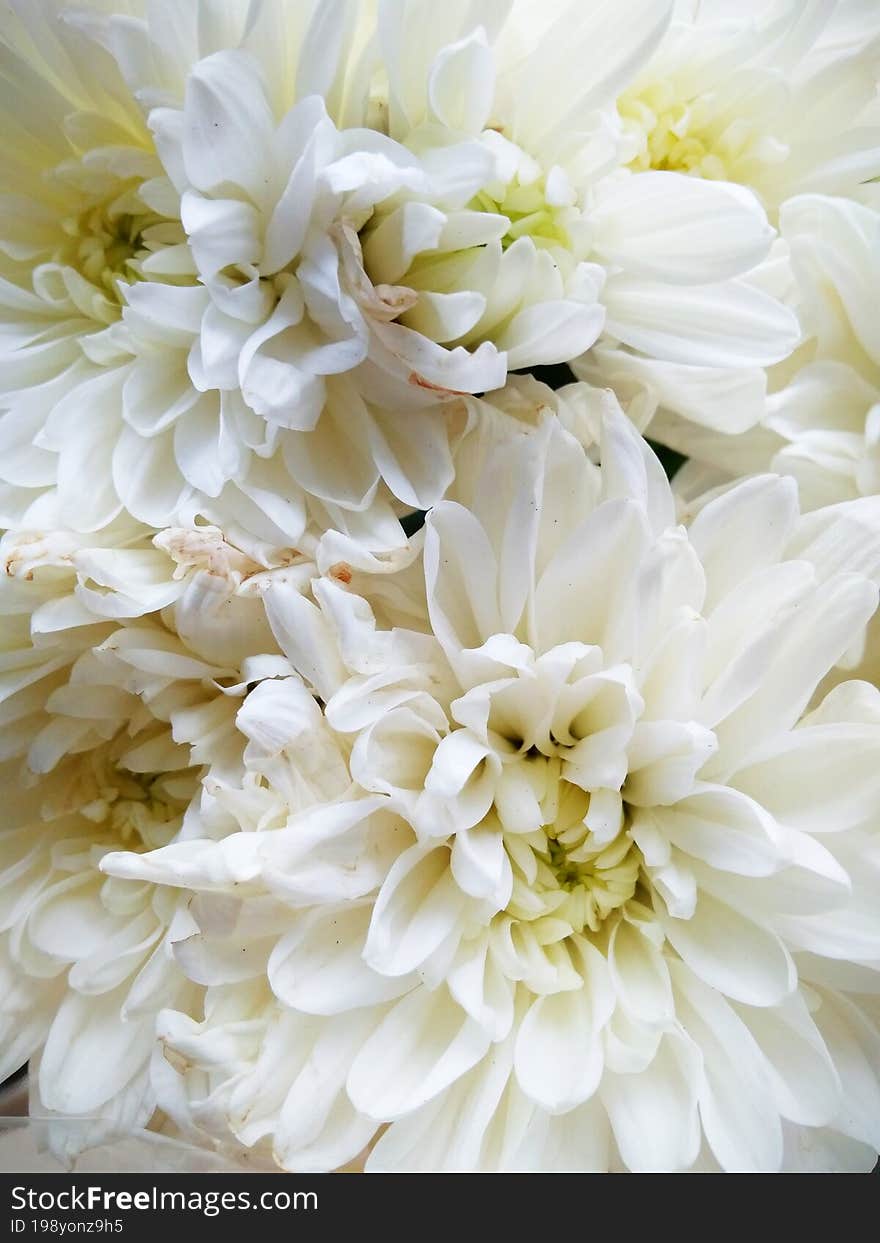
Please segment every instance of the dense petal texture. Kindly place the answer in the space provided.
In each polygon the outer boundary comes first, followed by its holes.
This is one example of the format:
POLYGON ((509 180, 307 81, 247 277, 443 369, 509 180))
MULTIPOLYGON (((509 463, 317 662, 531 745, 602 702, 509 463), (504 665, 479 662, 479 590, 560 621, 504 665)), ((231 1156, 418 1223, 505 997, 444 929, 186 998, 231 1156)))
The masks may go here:
MULTIPOLYGON (((734 472, 772 468, 796 478, 805 507, 812 508, 880 493, 880 338, 877 333, 873 293, 880 278, 880 214, 871 207, 844 199, 814 194, 792 197, 780 210, 780 228, 787 250, 792 302, 802 323, 802 344, 793 356, 770 371, 771 389, 760 426, 740 439, 734 472)), ((726 454, 728 438, 709 435, 691 446, 696 468, 707 465, 728 478, 733 472, 726 454)), ((683 444, 681 424, 667 418, 658 425, 658 432, 673 444, 683 444)))
MULTIPOLYGON (((842 683, 826 695, 816 689, 877 609, 878 513, 857 508, 836 518, 860 526, 875 552, 856 569, 841 543, 819 549, 790 480, 765 475, 708 500, 689 529, 676 525, 668 482, 627 419, 605 403, 599 467, 551 411, 492 442, 478 424, 463 446, 474 469, 428 517, 422 558, 428 629, 385 625, 352 583, 324 574, 294 596, 281 579, 270 582, 262 599, 292 675, 252 690, 238 720, 249 736, 245 780, 218 795, 239 821, 230 835, 103 857, 106 873, 196 891, 196 934, 177 948, 185 972, 208 989, 203 1016, 167 1013, 162 1036, 177 1071, 164 1070, 160 1099, 189 1133, 270 1153, 286 1168, 309 1170, 350 1159, 384 1123, 368 1169, 675 1169, 780 1170, 792 1144, 878 1144, 863 1099, 877 1090, 875 990, 878 944, 876 844, 880 697, 867 683, 842 683), (314 1121, 287 1131, 293 1105, 314 1121)), ((589 392, 565 395, 566 418, 581 401, 592 415, 589 392)))
MULTIPOLYGON (((522 4, 454 4, 437 16, 428 0, 292 5, 268 0, 220 22, 208 0, 161 1, 121 14, 99 1, 67 13, 61 0, 20 1, 4 24, 12 91, 6 101, 5 200, 0 206, 0 314, 5 381, 0 399, 0 521, 15 527, 40 524, 49 505, 66 528, 96 531, 123 510, 155 528, 201 520, 218 525, 263 563, 275 563, 313 531, 342 530, 376 553, 402 546, 396 511, 426 509, 441 499, 453 477, 452 451, 461 428, 460 397, 501 389, 510 371, 579 359, 605 376, 607 350, 647 367, 719 368, 740 383, 756 382, 797 340, 791 311, 740 279, 767 255, 774 233, 757 198, 735 185, 627 167, 627 136, 614 102, 660 44, 671 17, 667 0, 630 0, 615 12, 573 4, 537 37, 522 32, 522 4), (77 482, 87 467, 100 473, 101 485, 83 502, 77 482), (584 63, 596 69, 585 91, 584 63)), ((753 425, 757 416, 748 410, 722 420, 726 432, 753 425)))
POLYGON ((880 277, 880 11, 861 0, 445 0, 9 0, 0 13, 0 734, 0 1081, 24 1063, 54 1151, 68 1164, 96 1145, 154 1142, 200 1169, 436 1171, 750 1171, 870 1169, 880 1148, 880 337, 874 308, 880 277))
POLYGON ((849 363, 830 342, 828 319, 840 316, 835 300, 842 279, 873 289, 878 246, 861 231, 861 247, 873 253, 850 266, 853 244, 841 239, 833 214, 858 216, 858 203, 875 207, 880 158, 877 60, 880 26, 876 8, 835 3, 801 5, 775 0, 752 6, 721 0, 711 5, 681 4, 660 45, 617 98, 622 129, 620 160, 634 176, 632 209, 621 203, 613 221, 619 252, 628 251, 624 277, 608 283, 606 336, 576 367, 581 378, 611 384, 625 402, 640 396, 639 426, 659 407, 650 435, 689 456, 711 460, 730 476, 763 466, 791 440, 772 468, 796 474, 819 505, 835 498, 828 475, 867 477, 873 441, 861 448, 867 402, 856 377, 816 364, 825 358, 849 363), (729 193, 738 185, 755 210, 758 200, 790 246, 801 295, 790 299, 806 340, 819 336, 818 349, 783 393, 774 393, 788 374, 777 365, 799 344, 796 325, 774 299, 786 291, 771 263, 766 276, 736 289, 712 287, 720 274, 743 274, 745 250, 759 246, 759 219, 749 230, 729 193), (652 314, 660 291, 640 284, 659 271, 685 285, 692 264, 696 290, 664 291, 664 322, 652 314), (816 216, 818 196, 833 196, 820 223, 816 216))
POLYGON ((3 1009, 4 1076, 32 1056, 39 1108, 80 1120, 61 1129, 57 1137, 64 1152, 147 1124, 157 1105, 148 1077, 158 1011, 167 1004, 189 1004, 198 991, 176 966, 171 943, 191 927, 183 895, 101 875, 100 860, 112 849, 154 850, 177 838, 223 831, 223 817, 210 793, 210 779, 239 770, 245 739, 234 727, 247 670, 262 661, 285 666, 263 617, 256 566, 209 531, 167 533, 165 549, 154 547, 147 532, 131 523, 106 530, 100 542, 62 531, 3 540, 4 577, 0 582, 3 634, 0 734, 5 813, 0 842, 3 974, 8 986, 3 1009))

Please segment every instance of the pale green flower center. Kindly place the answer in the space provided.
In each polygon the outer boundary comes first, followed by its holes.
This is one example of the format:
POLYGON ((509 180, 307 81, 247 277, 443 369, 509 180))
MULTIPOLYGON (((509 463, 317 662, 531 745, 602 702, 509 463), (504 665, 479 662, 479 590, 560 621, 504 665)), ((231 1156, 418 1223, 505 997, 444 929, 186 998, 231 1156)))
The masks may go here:
MULTIPOLYGON (((540 830, 523 834, 505 833, 505 845, 513 870, 513 891, 506 913, 519 921, 544 921, 545 931, 565 935, 564 923, 572 933, 598 932, 603 922, 636 895, 642 859, 624 824, 610 842, 599 842, 585 822, 592 796, 558 777, 555 790, 541 806, 549 819, 540 830)), ((532 760, 558 770, 558 760, 532 760)))
POLYGON ((568 249, 572 246, 569 230, 572 208, 553 206, 547 202, 544 178, 522 185, 516 180, 506 187, 498 199, 488 190, 481 191, 469 204, 470 209, 506 216, 511 223, 501 239, 502 246, 505 250, 521 237, 529 237, 538 248, 562 247, 568 249))
POLYGON ((146 230, 159 222, 159 218, 147 211, 123 210, 119 198, 107 203, 102 203, 61 221, 65 239, 55 257, 57 261, 73 267, 90 283, 102 289, 110 299, 120 301, 118 281, 130 283, 141 279, 140 263, 147 253, 143 243, 143 235, 146 230))

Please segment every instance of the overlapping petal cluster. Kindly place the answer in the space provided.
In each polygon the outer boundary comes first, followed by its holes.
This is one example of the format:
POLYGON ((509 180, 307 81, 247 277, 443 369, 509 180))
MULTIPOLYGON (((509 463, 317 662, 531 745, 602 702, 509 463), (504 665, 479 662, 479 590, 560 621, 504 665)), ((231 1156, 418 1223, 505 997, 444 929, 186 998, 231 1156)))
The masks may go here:
MULTIPOLYGON (((705 433, 690 446, 693 457, 681 482, 683 491, 700 491, 709 482, 721 482, 737 472, 770 468, 797 478, 804 505, 811 508, 880 492, 880 406, 880 353, 873 307, 874 294, 880 274, 880 213, 867 206, 841 198, 807 194, 788 200, 781 212, 781 235, 787 247, 791 298, 802 324, 802 343, 790 358, 770 370, 771 390, 760 425, 730 445, 728 438, 705 433)), ((674 445, 684 444, 679 420, 664 414, 658 422, 658 431, 674 445)))
POLYGON ((209 996, 201 1022, 178 1012, 163 1018, 163 1039, 181 1061, 193 1128, 224 1125, 246 1145, 271 1141, 282 1165, 308 1169, 352 1158, 380 1123, 391 1123, 369 1160, 378 1169, 773 1169, 814 1143, 839 1161, 872 1160, 877 1138, 859 1086, 872 1075, 871 998, 876 949, 876 761, 880 708, 876 688, 852 681, 815 700, 816 687, 876 609, 880 550, 873 500, 800 517, 792 481, 761 476, 708 503, 688 530, 675 524, 671 492, 658 463, 619 412, 606 420, 599 468, 552 416, 488 456, 469 505, 446 500, 429 515, 423 556, 430 632, 380 628, 365 600, 326 576, 312 582, 313 599, 280 581, 265 592, 268 620, 299 678, 261 685, 242 709, 262 787, 231 836, 104 858, 109 874, 196 890, 213 910, 184 954, 209 996), (244 1076, 216 1068, 215 1051, 243 1006, 253 1021, 236 1053, 250 1068, 244 1076))
POLYGON ((39 1108, 79 1120, 62 1138, 74 1150, 110 1125, 124 1129, 146 1125, 157 1108, 148 1073, 157 1009, 192 997, 194 991, 175 964, 170 942, 192 927, 185 896, 103 878, 100 859, 113 850, 149 851, 188 834, 223 830, 210 794, 209 774, 236 773, 242 761, 234 717, 248 677, 264 661, 285 666, 266 624, 252 575, 255 569, 213 534, 168 533, 163 542, 175 556, 151 546, 150 534, 131 522, 103 532, 100 542, 62 531, 2 541, 6 575, 0 582, 3 625, 0 736, 4 806, 0 892, 2 896, 3 1076, 32 1057, 39 1108))
POLYGON ((61 1156, 139 1135, 195 1165, 309 1171, 341 1169, 366 1151, 370 1171, 869 1170, 880 1150, 880 622, 880 348, 872 297, 880 275, 880 26, 873 8, 846 0, 702 4, 625 0, 12 0, 0 15, 0 790, 0 1079, 29 1062, 33 1104, 61 1156))
POLYGON ((376 15, 366 3, 290 6, 274 0, 222 15, 195 2, 151 6, 144 17, 62 11, 57 0, 15 6, 7 22, 11 111, 3 230, 6 384, 4 521, 30 526, 51 504, 63 525, 96 530, 124 509, 154 527, 201 517, 237 532, 263 559, 299 542, 309 525, 346 530, 379 551, 400 542, 393 504, 422 509, 439 500, 452 478, 449 419, 438 409, 453 395, 500 389, 509 370, 573 360, 594 344, 603 329, 635 356, 675 364, 692 354, 752 377, 786 354, 796 333, 790 313, 763 292, 734 283, 767 253, 773 233, 752 194, 666 174, 623 172, 615 94, 655 47, 669 19, 665 2, 632 0, 625 19, 632 36, 621 45, 608 13, 573 7, 526 49, 508 5, 446 6, 440 16, 421 0, 384 0, 376 15), (101 480, 84 504, 77 485, 85 468, 101 480), (37 91, 45 95, 38 110, 22 105, 37 91))

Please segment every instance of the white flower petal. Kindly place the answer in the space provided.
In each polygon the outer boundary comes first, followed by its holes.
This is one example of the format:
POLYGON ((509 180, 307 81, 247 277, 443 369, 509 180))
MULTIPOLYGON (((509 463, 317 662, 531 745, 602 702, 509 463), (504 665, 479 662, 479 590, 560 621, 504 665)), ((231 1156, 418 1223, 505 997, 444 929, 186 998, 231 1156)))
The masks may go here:
POLYGON ((877 770, 878 733, 872 725, 831 724, 802 727, 787 734, 758 761, 741 770, 735 777, 737 787, 768 809, 779 821, 808 833, 840 832, 850 828, 875 824, 880 813, 880 777, 877 770))
POLYGON ((669 941, 690 969, 703 980, 724 995, 747 1004, 761 1006, 778 1004, 791 992, 797 981, 796 969, 785 946, 773 932, 704 893, 700 895, 694 914, 688 919, 667 918, 661 921, 669 941))
POLYGON ((790 480, 773 476, 762 476, 744 481, 704 506, 689 528, 689 536, 699 555, 707 576, 707 610, 748 577, 781 559, 798 517, 797 491, 790 480))
POLYGON ((582 525, 573 531, 548 565, 535 588, 535 624, 543 649, 571 641, 594 644, 602 648, 613 660, 613 640, 630 619, 627 610, 632 583, 615 573, 614 566, 638 564, 647 546, 648 535, 645 515, 634 500, 622 499, 607 502, 595 510, 582 525), (585 546, 592 550, 589 559, 582 556, 585 546))
POLYGON ((325 701, 330 699, 334 691, 345 679, 345 671, 334 644, 332 634, 322 613, 292 584, 276 577, 264 597, 267 615, 275 637, 292 664, 316 689, 325 701))
POLYGON ((769 365, 787 356, 799 341, 800 331, 794 315, 778 301, 743 281, 672 288, 667 284, 625 274, 610 277, 602 297, 607 311, 606 334, 645 354, 664 361, 708 367, 744 367, 769 365))
POLYGON ((514 1020, 514 984, 506 978, 491 952, 488 936, 481 936, 472 941, 461 943, 448 979, 449 989, 455 999, 487 1032, 495 1042, 505 1039, 514 1020))
POLYGON ((178 469, 171 436, 163 435, 143 439, 129 427, 125 427, 118 439, 112 456, 112 472, 115 489, 126 508, 139 520, 155 527, 173 525, 177 509, 187 495, 188 489, 178 469))
POLYGON ((117 989, 99 996, 81 996, 71 991, 63 1001, 54 1019, 40 1060, 39 1079, 40 1098, 45 1108, 63 1113, 82 1116, 91 1114, 124 1088, 146 1064, 153 1042, 152 1024, 148 1022, 125 1023, 119 1016, 126 989, 124 984, 117 989))
POLYGON ((495 90, 495 71, 493 57, 487 43, 485 31, 479 27, 466 38, 443 48, 434 61, 428 81, 428 98, 432 112, 439 122, 450 129, 478 136, 487 124, 495 90))
POLYGON ((443 502, 434 509, 426 525, 425 570, 430 612, 435 634, 446 649, 477 648, 489 637, 500 630, 495 584, 497 574, 494 555, 484 531, 473 515, 453 502, 443 502))
POLYGON ((604 415, 602 425, 602 500, 610 500, 627 498, 641 502, 653 531, 658 535, 675 524, 675 506, 667 478, 659 461, 642 437, 638 435, 631 421, 615 409, 614 414, 604 415))
POLYGON ((563 1113, 591 1098, 602 1077, 603 1059, 599 1030, 595 1027, 588 999, 582 988, 537 998, 522 1021, 516 1040, 514 1062, 517 1081, 525 1094, 552 1114, 563 1113))
POLYGON ((606 1073, 602 1079, 601 1100, 608 1113, 618 1148, 628 1169, 634 1173, 657 1172, 667 1173, 688 1168, 693 1162, 699 1150, 701 1136, 697 1108, 697 1089, 701 1070, 699 1052, 692 1044, 679 1036, 667 1035, 660 1044, 657 1054, 647 1069, 632 1075, 606 1073))
POLYGON ((236 51, 222 51, 207 57, 192 70, 187 83, 183 128, 183 155, 187 176, 196 190, 211 191, 233 186, 247 192, 255 203, 260 202, 271 173, 270 149, 274 125, 257 65, 248 57, 236 51))
POLYGON ((415 986, 415 977, 391 977, 380 975, 364 963, 362 955, 371 915, 369 905, 355 905, 351 908, 316 909, 303 915, 297 926, 277 942, 268 960, 267 977, 275 995, 286 1005, 310 1014, 333 1015, 395 999, 415 986))
POLYGON ((463 891, 473 897, 486 899, 499 910, 505 907, 510 898, 512 883, 510 862, 504 848, 503 835, 491 826, 477 825, 456 833, 451 856, 451 868, 457 884, 463 891))
POLYGON ((599 304, 587 304, 570 299, 546 300, 518 311, 497 340, 498 348, 507 352, 507 365, 510 370, 565 362, 580 355, 598 340, 605 321, 605 312, 599 304))
POLYGON ((247 267, 256 263, 261 251, 259 214, 252 204, 229 199, 210 199, 188 190, 182 197, 180 207, 181 221, 187 233, 191 250, 203 281, 208 282, 226 267, 247 267))
POLYGON ((737 1012, 749 1028, 768 1064, 775 1100, 781 1114, 792 1121, 806 1126, 824 1126, 834 1118, 839 1108, 841 1092, 839 1080, 830 1055, 801 997, 796 994, 777 1007, 756 1009, 737 1006, 737 1012))
POLYGON ((653 944, 636 927, 622 919, 613 930, 609 945, 609 965, 615 990, 622 1005, 634 1018, 647 1023, 665 1023, 673 1016, 673 1004, 668 970, 662 956, 653 944))
POLYGON ((840 994, 823 993, 821 1005, 814 1015, 814 1020, 824 1040, 840 1078, 842 1090, 841 1108, 835 1119, 837 1129, 857 1140, 878 1149, 880 1109, 880 1080, 877 1075, 879 1038, 877 1030, 855 1004, 840 994))
POLYGON ((861 576, 842 573, 788 614, 786 640, 777 650, 776 658, 760 684, 744 703, 714 727, 719 743, 719 753, 729 770, 739 768, 760 752, 761 743, 791 728, 804 710, 818 682, 843 655, 849 645, 877 609, 877 589, 861 576))
POLYGON ((673 963, 671 968, 676 989, 676 1012, 686 1031, 703 1055, 704 1071, 699 1094, 700 1115, 705 1136, 715 1157, 726 1172, 778 1172, 782 1157, 782 1138, 780 1122, 764 1060, 748 1029, 719 994, 696 980, 685 967, 673 963))
POLYGON ((698 790, 669 807, 654 809, 648 814, 663 836, 685 854, 707 862, 711 867, 745 876, 769 876, 787 864, 787 852, 773 820, 760 804, 727 787, 702 784, 698 790))
POLYGON ((481 1059, 489 1045, 489 1037, 455 1005, 450 1005, 446 990, 442 987, 431 993, 422 988, 397 1002, 357 1055, 347 1080, 347 1091, 356 1108, 376 1120, 390 1120, 417 1109, 457 1080, 481 1059))
POLYGON ((617 266, 633 276, 669 281, 674 284, 706 285, 748 272, 766 256, 774 234, 758 201, 750 191, 729 183, 717 183, 663 171, 641 173, 600 187, 590 218, 595 231, 594 250, 600 262, 617 266))
POLYGON ((459 939, 463 930, 462 915, 465 900, 450 874, 448 850, 442 846, 426 853, 422 847, 415 846, 400 856, 389 872, 375 903, 364 951, 365 961, 375 970, 389 976, 403 976, 421 966, 450 938, 459 939))

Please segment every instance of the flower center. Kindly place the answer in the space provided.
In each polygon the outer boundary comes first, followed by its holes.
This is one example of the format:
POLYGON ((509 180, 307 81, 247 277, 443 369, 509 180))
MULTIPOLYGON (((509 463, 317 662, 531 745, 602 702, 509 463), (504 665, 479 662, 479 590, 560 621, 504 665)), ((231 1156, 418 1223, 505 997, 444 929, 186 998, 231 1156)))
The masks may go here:
POLYGON ((592 795, 559 777, 559 761, 543 759, 531 762, 547 767, 547 796, 540 802, 545 822, 539 830, 522 834, 504 833, 505 846, 513 871, 513 892, 506 912, 515 919, 531 922, 553 917, 556 932, 567 935, 559 920, 573 933, 598 932, 604 920, 636 895, 642 857, 622 822, 617 832, 599 837, 585 822, 589 815, 592 795))
POLYGON ((156 774, 130 771, 118 756, 123 741, 130 748, 132 740, 127 737, 96 748, 85 754, 69 758, 61 789, 55 792, 53 811, 75 810, 127 849, 138 851, 155 849, 167 844, 179 830, 183 815, 197 789, 199 770, 195 768, 156 774))
POLYGON ((548 249, 554 247, 572 248, 571 230, 576 214, 568 203, 551 202, 548 197, 545 179, 541 177, 523 185, 518 178, 508 185, 480 191, 468 205, 470 210, 481 211, 507 217, 510 223, 500 240, 503 250, 507 249, 521 237, 529 237, 538 248, 548 249))
POLYGON ((629 167, 635 171, 668 170, 715 180, 726 180, 754 186, 760 183, 763 175, 786 158, 789 148, 749 117, 734 114, 710 95, 691 97, 669 78, 621 96, 618 107, 632 150, 629 167))
POLYGON ((155 834, 157 827, 165 826, 178 819, 181 807, 162 787, 164 777, 155 775, 131 774, 119 770, 112 778, 115 784, 101 786, 98 791, 98 797, 81 809, 85 816, 96 823, 102 823, 129 845, 133 838, 143 842, 149 841, 155 834))
POLYGON ((109 202, 100 203, 62 221, 62 228, 67 239, 56 255, 56 260, 75 268, 90 283, 102 289, 112 300, 121 301, 118 286, 120 280, 129 283, 141 279, 140 262, 149 254, 142 241, 145 230, 159 222, 159 218, 136 203, 133 194, 125 194, 109 202))
POLYGON ((624 94, 618 104, 625 128, 636 145, 637 153, 629 165, 634 171, 665 170, 681 172, 709 179, 734 179, 730 166, 741 151, 747 137, 740 126, 738 151, 731 140, 734 136, 716 132, 707 102, 700 99, 689 99, 678 93, 671 81, 660 81, 637 93, 624 94))

